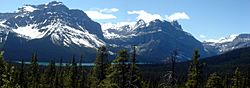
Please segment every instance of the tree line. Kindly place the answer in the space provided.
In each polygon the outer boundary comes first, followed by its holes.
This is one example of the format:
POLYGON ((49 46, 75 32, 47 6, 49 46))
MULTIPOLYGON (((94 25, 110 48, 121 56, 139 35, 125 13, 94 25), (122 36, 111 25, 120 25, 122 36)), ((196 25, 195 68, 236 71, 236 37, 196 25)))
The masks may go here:
POLYGON ((73 56, 69 64, 63 65, 63 61, 61 58, 58 65, 54 60, 50 61, 48 66, 42 67, 38 65, 38 59, 36 54, 33 54, 31 60, 31 64, 24 64, 24 61, 22 59, 21 64, 14 64, 8 63, 4 60, 3 55, 3 51, 0 55, 0 87, 3 88, 250 88, 250 84, 249 74, 245 75, 242 75, 238 67, 232 75, 225 75, 225 77, 220 77, 217 73, 213 73, 209 75, 206 79, 203 75, 203 66, 205 65, 199 62, 199 55, 198 50, 195 50, 191 61, 189 67, 186 81, 179 83, 178 77, 176 72, 175 65, 177 57, 177 52, 175 51, 172 52, 169 58, 171 62, 171 69, 159 80, 157 85, 152 85, 151 80, 146 80, 142 77, 142 73, 140 69, 137 65, 136 54, 136 48, 134 45, 132 48, 132 52, 128 52, 127 50, 122 50, 118 51, 115 59, 111 61, 108 61, 108 51, 106 47, 103 46, 98 48, 95 62, 93 67, 89 69, 89 70, 82 65, 85 57, 81 56, 78 62, 75 56, 73 56))

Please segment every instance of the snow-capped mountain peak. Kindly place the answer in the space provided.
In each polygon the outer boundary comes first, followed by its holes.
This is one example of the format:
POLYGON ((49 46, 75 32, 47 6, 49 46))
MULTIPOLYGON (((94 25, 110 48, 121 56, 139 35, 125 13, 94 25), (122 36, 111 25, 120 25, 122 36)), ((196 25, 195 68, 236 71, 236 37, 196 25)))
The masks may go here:
POLYGON ((140 28, 146 27, 146 22, 144 20, 140 19, 141 20, 138 20, 134 26, 134 29, 139 28, 140 28))
POLYGON ((24 38, 28 40, 38 39, 42 39, 47 37, 51 37, 51 41, 56 44, 65 46, 69 47, 73 45, 76 45, 80 47, 84 46, 97 49, 97 47, 104 45, 105 45, 105 42, 100 39, 103 39, 101 28, 99 24, 91 20, 84 12, 80 10, 70 9, 65 6, 62 2, 53 1, 46 4, 36 5, 26 5, 21 8, 18 9, 19 13, 15 16, 6 20, 1 25, 7 26, 13 32, 17 34, 17 36, 24 38))
POLYGON ((204 47, 209 50, 216 51, 214 52, 222 53, 235 49, 239 48, 246 47, 250 46, 250 34, 234 34, 232 35, 231 35, 227 37, 223 37, 217 40, 211 40, 203 42, 204 47))
POLYGON ((31 5, 26 5, 20 8, 17 8, 19 9, 15 12, 19 13, 20 12, 22 13, 29 12, 27 13, 32 12, 39 9, 35 7, 34 7, 31 5))
POLYGON ((6 58, 11 58, 15 59, 20 58, 29 58, 32 52, 36 52, 43 58, 47 58, 47 60, 54 58, 62 57, 69 58, 73 56, 79 56, 83 54, 85 55, 87 59, 94 59, 96 52, 97 47, 105 45, 108 47, 112 47, 109 51, 114 52, 121 49, 130 49, 132 45, 138 45, 139 49, 137 54, 146 61, 162 61, 171 50, 175 48, 179 48, 182 52, 183 57, 191 57, 194 48, 198 48, 202 55, 207 55, 202 44, 192 36, 184 31, 180 31, 181 27, 178 22, 170 22, 162 20, 157 19, 149 22, 145 20, 139 20, 136 22, 132 21, 126 22, 111 23, 105 26, 111 26, 106 28, 102 25, 103 31, 100 24, 91 20, 83 11, 66 7, 62 2, 53 1, 46 4, 36 5, 26 5, 19 9, 20 11, 16 13, 9 14, 5 14, 1 22, 0 27, 4 32, 0 34, 0 36, 5 36, 1 39, 5 39, 7 34, 8 37, 5 42, 3 48, 6 53, 6 58), (8 33, 3 33, 7 30, 11 31, 8 33), (5 27, 1 26, 4 25, 5 27))
POLYGON ((48 8, 56 10, 57 9, 61 9, 62 11, 62 8, 69 9, 61 2, 56 1, 52 1, 50 2, 45 4, 35 5, 29 5, 29 4, 22 6, 24 7, 17 8, 19 9, 14 12, 19 13, 25 13, 23 14, 28 13, 29 13, 33 12, 37 10, 43 10, 48 8))
POLYGON ((231 42, 240 34, 234 34, 232 35, 231 35, 227 37, 222 38, 216 43, 223 43, 227 42, 231 42))
POLYGON ((44 4, 47 6, 54 6, 61 5, 65 5, 61 2, 57 1, 51 1, 51 2, 44 4))
POLYGON ((233 34, 231 35, 230 35, 226 37, 222 37, 219 39, 218 40, 214 39, 205 40, 205 42, 218 43, 222 43, 231 42, 240 34, 233 34))

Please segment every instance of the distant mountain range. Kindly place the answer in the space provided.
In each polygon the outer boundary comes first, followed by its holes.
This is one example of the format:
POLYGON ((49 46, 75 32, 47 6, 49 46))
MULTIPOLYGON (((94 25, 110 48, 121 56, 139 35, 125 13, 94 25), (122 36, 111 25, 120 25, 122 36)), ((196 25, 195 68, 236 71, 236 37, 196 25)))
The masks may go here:
POLYGON ((205 57, 225 52, 234 49, 249 46, 250 40, 249 34, 240 34, 230 41, 222 40, 224 42, 201 42, 196 39, 189 33, 185 32, 177 21, 169 22, 170 21, 155 20, 147 23, 143 20, 139 20, 133 25, 126 25, 118 26, 106 29, 102 29, 99 23, 95 22, 82 11, 77 9, 70 9, 61 2, 53 1, 46 4, 36 5, 26 5, 20 8, 16 12, 10 13, 0 13, 0 46, 5 52, 4 57, 13 60, 18 60, 22 59, 29 60, 32 54, 33 53, 37 53, 40 61, 47 61, 51 59, 64 57, 64 59, 69 60, 73 55, 78 57, 82 55, 86 58, 85 61, 92 62, 95 58, 97 48, 101 46, 106 46, 109 50, 110 58, 114 58, 117 51, 123 49, 130 51, 131 46, 137 46, 138 60, 144 62, 161 62, 165 60, 173 50, 178 50, 178 61, 185 61, 190 59, 195 48, 199 49, 202 57, 205 57))
POLYGON ((206 50, 207 50, 214 53, 215 54, 219 54, 230 51, 235 49, 247 47, 250 47, 250 34, 233 34, 235 35, 231 35, 227 37, 219 39, 218 41, 212 42, 203 42, 203 44, 206 50))

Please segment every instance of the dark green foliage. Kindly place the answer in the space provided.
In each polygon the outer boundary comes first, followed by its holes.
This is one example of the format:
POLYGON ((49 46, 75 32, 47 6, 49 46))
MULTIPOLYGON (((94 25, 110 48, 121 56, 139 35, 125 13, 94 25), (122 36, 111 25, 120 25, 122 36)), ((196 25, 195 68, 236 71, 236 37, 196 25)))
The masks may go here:
POLYGON ((1 52, 0 55, 0 86, 2 86, 4 81, 2 80, 4 79, 3 75, 7 73, 6 72, 8 68, 7 69, 7 64, 3 57, 3 52, 1 52))
MULTIPOLYGON (((236 60, 236 62, 231 64, 226 62, 226 66, 222 61, 217 66, 213 61, 209 60, 202 60, 202 62, 210 61, 212 62, 207 62, 206 69, 200 64, 198 51, 196 49, 188 69, 188 62, 175 63, 175 59, 177 55, 174 53, 169 57, 172 63, 168 64, 136 64, 136 49, 133 45, 131 54, 125 50, 121 50, 117 53, 117 57, 111 62, 108 62, 107 56, 109 51, 104 47, 99 47, 94 67, 82 66, 83 60, 82 55, 80 58, 79 65, 75 57, 73 57, 70 64, 63 65, 61 58, 59 64, 56 64, 55 59, 50 61, 49 65, 45 66, 38 66, 38 60, 36 54, 33 54, 31 64, 25 64, 22 60, 20 64, 17 64, 10 62, 7 63, 4 59, 1 52, 0 59, 0 88, 157 88, 161 87, 166 88, 228 88, 249 88, 250 79, 249 70, 250 66, 246 59, 242 59, 247 62, 242 64, 241 64, 240 60, 236 60), (170 80, 166 81, 167 85, 159 86, 163 82, 159 79, 166 79, 159 75, 165 75, 167 70, 168 72, 169 76, 165 76, 170 80), (207 77, 207 75, 202 75, 202 69, 206 70, 206 73, 214 73, 207 77), (232 67, 239 67, 235 71, 231 73, 232 67), (228 65, 230 67, 223 68, 228 65), (174 78, 177 81, 173 81, 174 78), (222 78, 219 77, 221 74, 222 78)), ((250 58, 247 54, 239 49, 240 58, 250 58)), ((215 62, 222 57, 219 57, 214 59, 215 62)))
POLYGON ((27 81, 24 69, 24 62, 22 58, 21 62, 21 66, 19 74, 19 84, 21 88, 27 88, 27 84, 26 79, 27 81))
MULTIPOLYGON (((111 83, 115 83, 112 85, 117 86, 123 88, 128 88, 129 69, 128 64, 126 64, 128 60, 128 58, 129 56, 127 51, 125 50, 120 50, 118 53, 118 55, 116 59, 112 61, 113 64, 109 67, 108 72, 109 74, 107 76, 111 83)), ((107 83, 106 85, 108 85, 107 83)))
POLYGON ((17 70, 15 66, 11 66, 10 64, 6 63, 6 62, 3 57, 3 52, 1 52, 0 55, 0 68, 1 72, 0 75, 1 79, 0 80, 1 80, 1 84, 0 87, 3 88, 20 88, 20 85, 17 83, 19 82, 18 78, 19 80, 17 70))
POLYGON ((241 74, 239 70, 239 68, 236 68, 233 78, 231 80, 231 88, 241 88, 241 84, 242 82, 241 78, 241 74))
POLYGON ((78 73, 77 64, 75 60, 75 59, 74 55, 73 57, 70 68, 70 74, 69 72, 70 78, 70 84, 71 88, 76 88, 77 86, 77 80, 78 82, 77 73, 78 73))
POLYGON ((55 62, 52 60, 51 60, 46 70, 45 69, 45 73, 44 76, 45 74, 45 79, 44 80, 46 85, 42 85, 44 86, 51 87, 49 88, 54 87, 54 84, 56 75, 56 71, 55 62), (49 81, 46 81, 47 80, 49 81))
POLYGON ((223 86, 222 85, 221 78, 216 74, 218 73, 214 73, 210 75, 208 79, 205 87, 208 88, 222 88, 223 86))
POLYGON ((192 60, 192 62, 190 63, 188 75, 188 79, 185 85, 187 88, 197 88, 201 87, 202 78, 201 77, 201 72, 202 66, 199 62, 199 60, 198 62, 200 56, 198 52, 198 50, 195 50, 192 60))
POLYGON ((82 64, 83 60, 83 56, 80 57, 79 70, 79 79, 80 77, 79 82, 80 83, 78 87, 81 88, 86 88, 87 87, 86 80, 86 75, 85 77, 86 74, 82 64))
POLYGON ((108 67, 108 61, 107 57, 108 55, 107 50, 105 46, 101 46, 103 47, 99 47, 97 52, 96 61, 95 59, 95 64, 91 72, 89 79, 90 83, 90 87, 97 88, 95 87, 100 87, 99 85, 101 81, 102 81, 106 78, 105 74, 106 76, 107 65, 108 67))
POLYGON ((229 86, 230 82, 230 79, 228 78, 228 74, 226 74, 223 81, 223 87, 225 88, 229 88, 230 84, 229 86))
MULTIPOLYGON (((60 58, 59 69, 60 70, 56 72, 58 73, 57 77, 59 77, 58 80, 59 78, 58 82, 59 80, 59 86, 58 84, 59 88, 63 88, 64 81, 62 80, 64 80, 63 77, 64 72, 62 66, 63 65, 62 62, 62 58, 60 58)), ((57 86, 56 85, 56 87, 57 87, 57 86)))
POLYGON ((31 87, 34 88, 38 88, 39 86, 39 78, 40 80, 39 75, 39 67, 37 61, 38 61, 37 56, 38 55, 34 54, 32 55, 32 59, 30 67, 30 74, 29 72, 31 82, 29 83, 31 84, 27 84, 31 87))
POLYGON ((1 88, 18 88, 21 86, 19 85, 18 84, 18 74, 16 68, 13 66, 7 66, 9 67, 6 74, 2 75, 3 77, 2 81, 3 79, 3 86, 2 84, 1 88))
POLYGON ((250 63, 250 47, 245 47, 247 48, 241 48, 230 51, 223 54, 218 55, 205 58, 200 61, 202 62, 206 62, 206 64, 217 65, 223 66, 225 65, 229 66, 230 65, 240 64, 239 63, 242 65, 245 65, 250 63))
POLYGON ((129 73, 130 71, 129 75, 128 86, 130 88, 141 88, 142 86, 143 81, 142 83, 141 75, 139 69, 136 64, 136 47, 134 46, 132 47, 131 62, 128 64, 130 64, 130 68, 129 73))

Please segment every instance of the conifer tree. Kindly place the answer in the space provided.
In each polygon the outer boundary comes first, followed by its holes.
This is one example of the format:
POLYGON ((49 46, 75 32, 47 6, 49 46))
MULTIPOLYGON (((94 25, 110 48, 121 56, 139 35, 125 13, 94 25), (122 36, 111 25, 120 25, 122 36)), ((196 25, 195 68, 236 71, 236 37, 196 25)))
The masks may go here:
POLYGON ((247 77, 242 77, 242 81, 241 88, 248 88, 248 86, 247 79, 248 81, 247 77))
POLYGON ((131 63, 129 63, 130 65, 130 69, 129 73, 130 71, 129 75, 130 73, 129 77, 129 81, 128 84, 129 82, 128 87, 131 88, 141 88, 142 86, 142 82, 140 77, 140 73, 138 67, 136 65, 136 46, 133 46, 132 48, 131 63))
POLYGON ((27 81, 24 69, 24 62, 22 58, 21 62, 21 66, 19 74, 19 84, 21 88, 27 88, 27 84, 26 79, 27 81))
POLYGON ((197 88, 201 87, 201 80, 202 82, 201 77, 201 72, 202 66, 199 62, 199 60, 198 62, 200 56, 197 49, 196 49, 193 56, 192 61, 189 67, 188 78, 188 79, 185 85, 187 88, 197 88))
POLYGON ((59 69, 58 73, 59 75, 58 74, 59 78, 59 83, 60 87, 58 88, 63 88, 64 84, 63 86, 64 82, 64 78, 63 80, 64 77, 63 76, 64 72, 62 67, 63 63, 61 62, 63 62, 62 58, 60 58, 59 69))
POLYGON ((241 86, 241 74, 239 68, 236 68, 235 73, 234 71, 234 75, 231 81, 231 88, 240 88, 241 86))
POLYGON ((208 88, 222 88, 223 87, 221 83, 221 78, 215 73, 214 73, 210 75, 207 81, 207 83, 205 87, 208 88))
POLYGON ((57 69, 56 70, 55 79, 53 87, 56 88, 60 88, 59 83, 59 73, 57 69))
POLYGON ((80 76, 79 74, 80 79, 79 81, 80 85, 79 83, 79 88, 86 88, 86 86, 87 88, 86 83, 85 70, 84 70, 82 62, 83 62, 83 57, 81 54, 79 65, 79 70, 80 74, 79 72, 80 76))
MULTIPOLYGON (((60 88, 60 84, 59 84, 60 69, 58 68, 57 64, 54 62, 54 66, 55 66, 55 77, 54 77, 54 83, 53 83, 53 86, 54 88, 60 88)), ((61 60, 59 64, 61 64, 61 60)), ((55 61, 55 60, 54 60, 55 61)), ((60 65, 59 65, 60 66, 60 65)))
POLYGON ((248 67, 247 75, 245 76, 247 76, 245 82, 246 80, 246 85, 247 87, 245 88, 250 88, 250 67, 248 67))
POLYGON ((66 87, 71 87, 71 78, 72 72, 71 68, 73 67, 71 67, 72 60, 69 61, 71 61, 68 65, 68 63, 65 64, 64 70, 62 75, 63 77, 62 76, 63 80, 63 85, 61 86, 66 87))
POLYGON ((106 76, 105 76, 108 64, 107 56, 108 56, 107 50, 105 46, 101 46, 100 48, 99 46, 97 53, 95 63, 93 68, 91 72, 91 75, 89 79, 91 83, 90 82, 90 87, 95 87, 95 88, 99 86, 100 82, 106 78, 106 76))
POLYGON ((3 75, 2 75, 3 77, 2 81, 3 79, 3 86, 2 84, 1 88, 20 88, 20 85, 18 85, 18 74, 16 68, 13 66, 7 66, 9 67, 7 72, 3 75))
POLYGON ((53 60, 51 60, 46 70, 45 69, 45 74, 44 74, 46 79, 44 81, 48 83, 45 83, 49 86, 48 87, 52 88, 53 87, 56 74, 56 70, 55 63, 53 60))
POLYGON ((30 87, 34 88, 38 88, 39 86, 39 66, 37 62, 38 61, 37 56, 38 55, 34 54, 32 55, 32 59, 30 67, 30 75, 31 77, 30 78, 31 82, 29 84, 30 87))
POLYGON ((129 85, 128 84, 129 71, 127 70, 129 69, 127 64, 126 64, 128 60, 128 54, 126 50, 120 50, 118 53, 118 55, 116 59, 112 61, 114 62, 111 63, 113 63, 110 67, 108 72, 111 73, 106 77, 109 77, 111 83, 115 83, 113 85, 119 86, 121 88, 128 88, 129 85))
POLYGON ((6 72, 7 68, 7 64, 3 57, 3 52, 0 52, 0 86, 4 85, 3 84, 3 76, 6 72))
POLYGON ((24 63, 22 58, 21 63, 21 68, 19 76, 19 84, 21 88, 25 87, 24 86, 24 63))
POLYGON ((71 88, 76 88, 78 83, 77 83, 78 81, 77 78, 78 80, 77 75, 77 71, 78 73, 77 68, 77 64, 75 60, 75 56, 73 56, 73 57, 70 68, 70 84, 71 88))
POLYGON ((229 82, 228 74, 226 74, 223 81, 223 88, 229 88, 230 85, 229 82))

